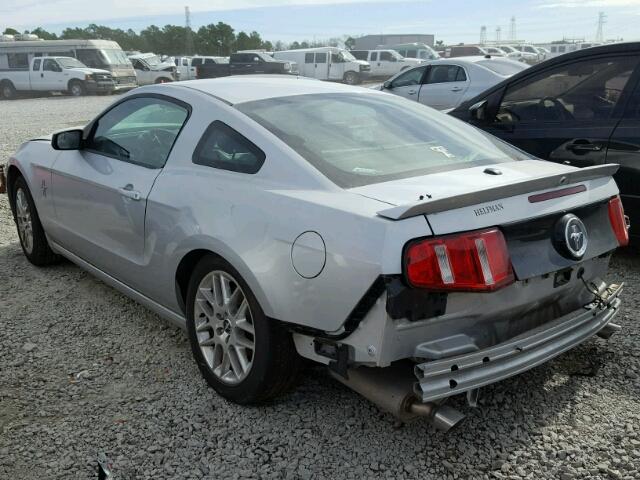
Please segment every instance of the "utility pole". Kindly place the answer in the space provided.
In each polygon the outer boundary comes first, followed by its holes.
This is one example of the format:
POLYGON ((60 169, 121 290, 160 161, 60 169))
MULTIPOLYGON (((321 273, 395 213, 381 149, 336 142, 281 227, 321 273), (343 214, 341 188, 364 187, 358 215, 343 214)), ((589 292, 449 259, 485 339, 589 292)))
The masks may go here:
POLYGON ((602 43, 604 41, 603 26, 606 22, 606 18, 607 18, 606 14, 603 12, 599 12, 598 19, 598 25, 597 30, 596 37, 595 41, 598 42, 602 43))
POLYGON ((189 6, 184 6, 185 14, 185 55, 193 55, 193 34, 191 26, 191 19, 189 6))
POLYGON ((501 28, 499 25, 496 29, 496 42, 499 43, 501 42, 501 28))
POLYGON ((482 25, 480 31, 480 45, 485 45, 487 38, 486 39, 487 31, 487 27, 484 25, 482 25))
POLYGON ((516 17, 512 15, 510 23, 509 40, 511 41, 515 41, 516 39, 516 17))

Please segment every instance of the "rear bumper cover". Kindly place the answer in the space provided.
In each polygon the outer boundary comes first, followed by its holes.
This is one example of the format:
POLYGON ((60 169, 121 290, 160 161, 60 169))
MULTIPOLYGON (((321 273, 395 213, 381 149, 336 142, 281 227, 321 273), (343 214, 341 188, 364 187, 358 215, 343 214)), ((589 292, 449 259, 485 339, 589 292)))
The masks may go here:
POLYGON ((576 346, 597 333, 609 323, 615 315, 620 304, 619 296, 624 285, 610 285, 603 295, 604 302, 588 304, 582 310, 565 315, 526 333, 489 348, 440 360, 415 365, 415 371, 418 381, 414 387, 415 393, 422 402, 431 402, 497 382, 533 368, 576 346))

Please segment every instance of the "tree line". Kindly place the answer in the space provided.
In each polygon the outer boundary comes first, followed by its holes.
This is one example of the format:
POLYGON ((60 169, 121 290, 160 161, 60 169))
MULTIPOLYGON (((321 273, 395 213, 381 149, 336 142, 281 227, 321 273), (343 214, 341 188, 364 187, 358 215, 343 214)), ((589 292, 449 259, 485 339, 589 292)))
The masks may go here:
POLYGON ((138 33, 131 29, 126 30, 99 25, 91 24, 84 28, 76 27, 64 29, 60 35, 47 31, 40 27, 30 31, 20 32, 12 28, 5 29, 4 34, 32 33, 45 40, 68 39, 100 39, 116 41, 124 51, 133 51, 153 52, 169 55, 193 54, 226 56, 239 50, 264 49, 268 51, 317 47, 322 46, 337 46, 343 43, 353 43, 353 39, 349 36, 345 41, 335 38, 323 42, 295 41, 289 44, 279 41, 273 42, 262 39, 259 33, 255 31, 248 33, 241 31, 237 33, 230 25, 222 22, 202 26, 196 30, 182 26, 166 25, 161 28, 155 25, 151 25, 138 33))

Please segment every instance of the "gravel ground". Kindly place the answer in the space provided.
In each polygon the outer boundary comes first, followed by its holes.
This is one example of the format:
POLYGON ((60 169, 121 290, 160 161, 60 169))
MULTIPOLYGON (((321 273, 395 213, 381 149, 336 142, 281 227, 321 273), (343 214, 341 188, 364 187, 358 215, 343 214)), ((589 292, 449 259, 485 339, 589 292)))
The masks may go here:
MULTIPOLYGON (((111 457, 117 478, 364 478, 623 478, 640 479, 640 348, 638 323, 640 256, 628 251, 615 256, 610 279, 627 282, 623 308, 617 319, 624 331, 608 341, 593 339, 551 362, 525 374, 483 390, 480 408, 470 409, 458 398, 453 403, 469 416, 460 428, 446 435, 435 431, 423 421, 402 425, 332 379, 320 369, 308 369, 297 391, 276 403, 258 408, 241 407, 226 402, 205 386, 193 361, 184 332, 163 323, 158 317, 69 263, 41 270, 30 265, 22 255, 5 195, 0 197, 0 355, 0 479, 66 479, 95 478, 98 452, 111 457)), ((113 99, 108 97, 26 99, 0 103, 0 159, 4 160, 22 141, 64 126, 84 123, 113 99)))

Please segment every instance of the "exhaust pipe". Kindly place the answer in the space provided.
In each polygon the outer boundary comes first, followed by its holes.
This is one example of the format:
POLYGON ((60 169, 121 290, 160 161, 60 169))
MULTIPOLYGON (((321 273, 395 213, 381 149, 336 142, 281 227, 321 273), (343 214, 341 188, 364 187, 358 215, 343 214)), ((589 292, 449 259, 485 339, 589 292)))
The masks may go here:
POLYGON ((416 381, 411 369, 403 368, 403 364, 384 368, 359 367, 348 370, 348 378, 343 377, 331 371, 332 376, 376 405, 382 410, 390 413, 404 423, 419 418, 425 418, 437 429, 446 432, 458 425, 465 418, 462 413, 451 407, 432 403, 421 403, 413 392, 413 385, 416 381))
POLYGON ((613 334, 618 332, 622 329, 620 325, 610 322, 602 328, 597 334, 600 338, 607 339, 609 339, 613 334))

